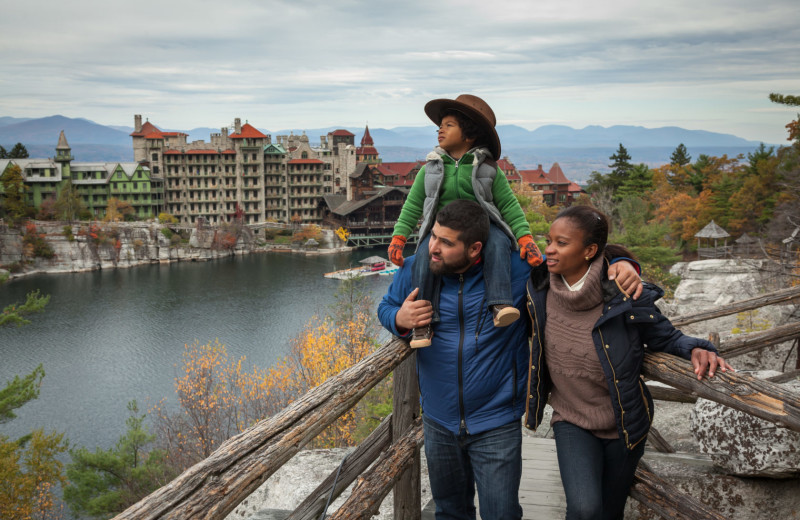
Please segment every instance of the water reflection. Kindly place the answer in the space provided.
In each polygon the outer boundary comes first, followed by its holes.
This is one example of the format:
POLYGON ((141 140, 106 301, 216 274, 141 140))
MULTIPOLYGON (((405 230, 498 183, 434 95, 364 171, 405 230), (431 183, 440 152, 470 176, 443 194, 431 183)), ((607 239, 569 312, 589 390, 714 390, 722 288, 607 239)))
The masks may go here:
MULTIPOLYGON (((41 362, 46 372, 39 399, 18 410, 18 418, 0 427, 1 432, 14 438, 36 427, 64 431, 72 443, 83 446, 110 448, 124 431, 127 401, 137 399, 142 409, 165 397, 174 402, 174 379, 185 343, 219 340, 226 345, 230 358, 246 357, 246 366, 268 367, 286 352, 290 341, 315 313, 326 313, 341 282, 324 278, 323 273, 352 266, 360 259, 375 254, 385 256, 385 250, 363 250, 352 254, 310 257, 288 254, 258 254, 206 262, 141 266, 135 268, 85 273, 31 276, 0 286, 0 306, 24 301, 26 293, 37 288, 52 298, 44 314, 34 315, 32 324, 21 328, 0 329, 0 383, 30 372, 41 362)), ((392 277, 375 276, 367 278, 367 285, 377 302, 392 277)))

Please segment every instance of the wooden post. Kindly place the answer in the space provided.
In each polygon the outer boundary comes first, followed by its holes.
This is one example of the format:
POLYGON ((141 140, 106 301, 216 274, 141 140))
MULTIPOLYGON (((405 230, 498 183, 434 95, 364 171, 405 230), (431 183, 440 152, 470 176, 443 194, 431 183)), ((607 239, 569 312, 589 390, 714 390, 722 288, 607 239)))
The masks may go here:
POLYGON ((750 333, 745 335, 741 335, 724 342, 719 349, 720 355, 727 359, 748 353, 765 347, 795 339, 800 337, 800 322, 791 322, 770 329, 766 331, 750 333))
POLYGON ((349 497, 331 517, 331 520, 368 520, 378 512, 381 503, 401 474, 409 469, 413 463, 414 452, 418 450, 423 438, 421 419, 419 417, 412 428, 408 430, 404 436, 393 443, 389 450, 383 453, 371 468, 359 478, 349 497))
POLYGON ((380 453, 388 449, 391 444, 391 428, 392 416, 390 415, 351 453, 347 457, 340 467, 335 470, 302 502, 295 509, 285 520, 316 520, 323 511, 330 497, 331 501, 335 499, 364 471, 379 457, 380 453), (331 492, 335 482, 335 489, 331 492))
POLYGON ((800 286, 780 290, 766 295, 744 300, 690 315, 678 316, 670 320, 674 326, 678 327, 723 316, 734 314, 740 312, 754 309, 773 304, 791 301, 800 297, 800 286))
MULTIPOLYGON (((405 359, 395 370, 393 376, 393 409, 392 436, 393 442, 397 442, 415 422, 420 415, 419 398, 419 389, 416 370, 416 352, 405 359)), ((421 520, 420 449, 416 447, 413 454, 413 462, 396 483, 394 489, 394 520, 421 520)))
POLYGON ((311 390, 279 413, 260 422, 226 441, 207 458, 188 469, 168 484, 147 496, 118 515, 115 519, 222 519, 254 491, 287 461, 341 415, 355 405, 371 388, 385 377, 410 355, 411 350, 405 341, 395 339, 352 366, 311 390))
POLYGON ((706 377, 699 381, 695 375, 691 363, 674 355, 658 352, 649 352, 644 355, 643 374, 647 377, 694 394, 755 416, 794 431, 800 431, 800 395, 777 384, 747 375, 729 371, 725 372, 717 370, 713 379, 706 377))
POLYGON ((710 520, 725 520, 725 517, 714 511, 698 500, 693 497, 683 493, 671 484, 655 475, 644 461, 640 462, 635 474, 634 482, 629 495, 665 518, 676 519, 697 520, 701 519, 710 520))

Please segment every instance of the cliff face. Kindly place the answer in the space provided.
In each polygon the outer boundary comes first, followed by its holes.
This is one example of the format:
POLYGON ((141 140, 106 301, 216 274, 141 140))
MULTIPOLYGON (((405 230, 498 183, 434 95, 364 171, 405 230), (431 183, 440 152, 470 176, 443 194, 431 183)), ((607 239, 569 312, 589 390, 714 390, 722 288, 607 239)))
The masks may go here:
POLYGON ((7 266, 16 265, 18 269, 11 269, 14 274, 28 274, 38 272, 77 272, 113 268, 122 268, 151 263, 205 260, 252 252, 258 249, 252 235, 247 228, 223 240, 222 231, 209 228, 174 231, 159 223, 69 223, 40 221, 35 223, 36 231, 52 249, 54 254, 52 258, 31 257, 27 254, 21 230, 0 225, 0 265, 7 266))

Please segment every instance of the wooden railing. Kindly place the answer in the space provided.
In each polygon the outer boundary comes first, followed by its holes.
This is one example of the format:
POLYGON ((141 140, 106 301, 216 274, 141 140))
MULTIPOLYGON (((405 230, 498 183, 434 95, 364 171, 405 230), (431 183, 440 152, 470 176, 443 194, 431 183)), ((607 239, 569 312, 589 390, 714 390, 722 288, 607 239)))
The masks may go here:
MULTIPOLYGON (((374 386, 394 371, 393 412, 348 456, 339 469, 322 482, 287 518, 293 520, 309 520, 318 518, 329 498, 339 496, 354 480, 359 479, 349 497, 330 518, 337 519, 367 519, 376 513, 385 496, 394 488, 394 519, 411 520, 421 518, 419 448, 422 441, 414 354, 405 341, 395 338, 359 362, 313 389, 278 414, 262 421, 224 443, 207 458, 188 469, 175 479, 118 515, 115 519, 197 518, 222 519, 323 430, 358 402, 374 386)), ((662 353, 646 353, 643 371, 645 378, 671 385, 675 394, 709 399, 800 433, 800 396, 773 382, 734 372, 718 372, 714 378, 698 381, 688 361, 662 353)), ((656 475, 641 462, 630 495, 666 518, 724 518, 698 500, 684 494, 656 475)), ((760 305, 788 301, 800 295, 800 288, 726 306, 709 313, 704 319, 736 313, 760 299, 760 305)), ((750 334, 740 340, 739 354, 757 343, 759 348, 786 340, 786 335, 772 337, 769 343, 750 334)), ((658 431, 652 430, 652 443, 663 450, 658 431)), ((677 323, 688 323, 691 317, 673 319, 677 323)), ((796 338, 800 333, 789 327, 796 338)))

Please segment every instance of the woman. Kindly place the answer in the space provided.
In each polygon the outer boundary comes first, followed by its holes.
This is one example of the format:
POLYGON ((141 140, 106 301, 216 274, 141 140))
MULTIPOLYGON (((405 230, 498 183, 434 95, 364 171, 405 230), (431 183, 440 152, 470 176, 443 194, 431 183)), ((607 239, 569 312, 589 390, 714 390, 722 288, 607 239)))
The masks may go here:
POLYGON ((644 350, 667 352, 691 360, 697 377, 713 376, 718 367, 723 372, 733 368, 717 355, 714 346, 708 341, 683 335, 659 312, 654 303, 664 292, 658 287, 645 283, 643 294, 635 302, 606 276, 606 258, 633 256, 621 246, 607 245, 609 226, 606 216, 589 206, 574 206, 562 210, 556 217, 547 236, 546 264, 533 269, 528 285, 529 299, 528 305, 533 328, 526 427, 534 429, 540 424, 547 397, 554 411, 551 423, 554 430, 560 471, 567 502, 567 519, 612 519, 621 518, 637 464, 642 455, 653 415, 653 401, 640 376, 644 350))

